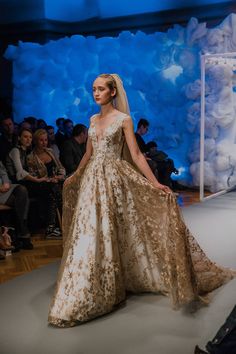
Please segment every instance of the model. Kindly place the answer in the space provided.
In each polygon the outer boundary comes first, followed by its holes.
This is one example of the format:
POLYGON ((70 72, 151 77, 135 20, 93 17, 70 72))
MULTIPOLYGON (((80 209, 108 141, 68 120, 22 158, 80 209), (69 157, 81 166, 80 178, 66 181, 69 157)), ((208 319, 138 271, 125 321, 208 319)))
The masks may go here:
POLYGON ((64 250, 56 287, 49 314, 49 323, 59 327, 73 326, 109 312, 125 299, 127 291, 135 293, 146 292, 159 293, 170 296, 174 309, 202 300, 204 295, 221 285, 234 276, 232 271, 219 267, 208 259, 185 225, 175 198, 167 186, 161 185, 156 179, 149 167, 144 156, 137 146, 125 91, 121 80, 117 74, 102 74, 93 82, 93 95, 96 102, 101 108, 100 113, 91 117, 86 152, 76 172, 66 180, 64 187, 63 222, 64 250), (128 158, 127 149, 131 153, 128 158), (136 169, 131 165, 134 161, 136 169))

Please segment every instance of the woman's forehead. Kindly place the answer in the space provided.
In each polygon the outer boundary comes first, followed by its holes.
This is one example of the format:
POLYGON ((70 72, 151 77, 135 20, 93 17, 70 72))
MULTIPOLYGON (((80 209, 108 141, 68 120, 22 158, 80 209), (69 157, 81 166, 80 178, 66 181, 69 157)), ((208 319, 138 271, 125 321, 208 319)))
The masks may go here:
POLYGON ((31 133, 27 131, 23 131, 21 135, 21 136, 25 136, 23 137, 28 136, 32 136, 32 134, 31 133))
POLYGON ((47 139, 47 134, 43 133, 45 134, 41 134, 37 137, 35 137, 37 142, 38 139, 39 140, 43 139, 47 139))
POLYGON ((93 86, 106 86, 107 82, 108 81, 104 78, 99 77, 97 78, 96 78, 93 84, 93 86))

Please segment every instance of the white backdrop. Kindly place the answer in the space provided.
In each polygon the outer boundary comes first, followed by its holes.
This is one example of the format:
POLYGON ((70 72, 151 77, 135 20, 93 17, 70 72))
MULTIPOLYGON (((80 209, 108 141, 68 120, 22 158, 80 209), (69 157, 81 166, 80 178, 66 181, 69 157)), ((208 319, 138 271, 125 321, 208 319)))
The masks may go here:
POLYGON ((236 72, 236 52, 228 53, 206 54, 201 56, 201 112, 200 135, 200 200, 208 199, 223 193, 232 188, 236 185, 236 94, 235 90, 236 72), (204 191, 205 188, 211 191, 211 195, 206 197, 204 191))

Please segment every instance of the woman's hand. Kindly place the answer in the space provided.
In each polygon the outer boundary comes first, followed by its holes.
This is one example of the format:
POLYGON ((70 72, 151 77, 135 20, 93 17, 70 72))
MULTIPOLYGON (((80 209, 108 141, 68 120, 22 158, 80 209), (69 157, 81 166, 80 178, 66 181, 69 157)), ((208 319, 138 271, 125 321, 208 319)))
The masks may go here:
POLYGON ((65 179, 64 175, 56 175, 55 178, 57 181, 61 181, 65 180, 65 179))
POLYGON ((37 183, 46 182, 48 181, 48 177, 39 177, 41 178, 37 178, 36 181, 37 183))
POLYGON ((65 181, 63 180, 65 179, 63 175, 56 175, 58 176, 49 177, 48 176, 47 181, 53 183, 57 183, 61 181, 65 181))
POLYGON ((160 189, 166 193, 172 193, 171 189, 167 186, 162 184, 161 185, 158 181, 152 184, 157 188, 160 189))
POLYGON ((75 173, 72 174, 72 175, 66 178, 63 185, 64 187, 68 185, 69 184, 74 182, 76 178, 75 177, 75 173))

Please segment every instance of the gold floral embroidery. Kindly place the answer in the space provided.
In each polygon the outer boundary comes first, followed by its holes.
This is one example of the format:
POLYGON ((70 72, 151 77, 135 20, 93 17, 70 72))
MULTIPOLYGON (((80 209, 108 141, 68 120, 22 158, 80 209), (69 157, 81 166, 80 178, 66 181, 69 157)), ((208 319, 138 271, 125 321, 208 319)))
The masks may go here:
POLYGON ((93 155, 85 168, 77 172, 65 185, 63 193, 63 226, 64 250, 55 293, 50 309, 49 322, 60 327, 73 326, 108 312, 125 299, 126 291, 137 292, 157 292, 170 296, 174 308, 193 302, 201 295, 211 291, 233 277, 232 272, 219 267, 210 261, 185 226, 174 196, 168 195, 154 187, 127 162, 121 159, 124 136, 122 126, 125 116, 121 115, 117 122, 107 129, 102 139, 98 142, 96 137, 95 126, 92 118, 89 134, 93 144, 93 155))

